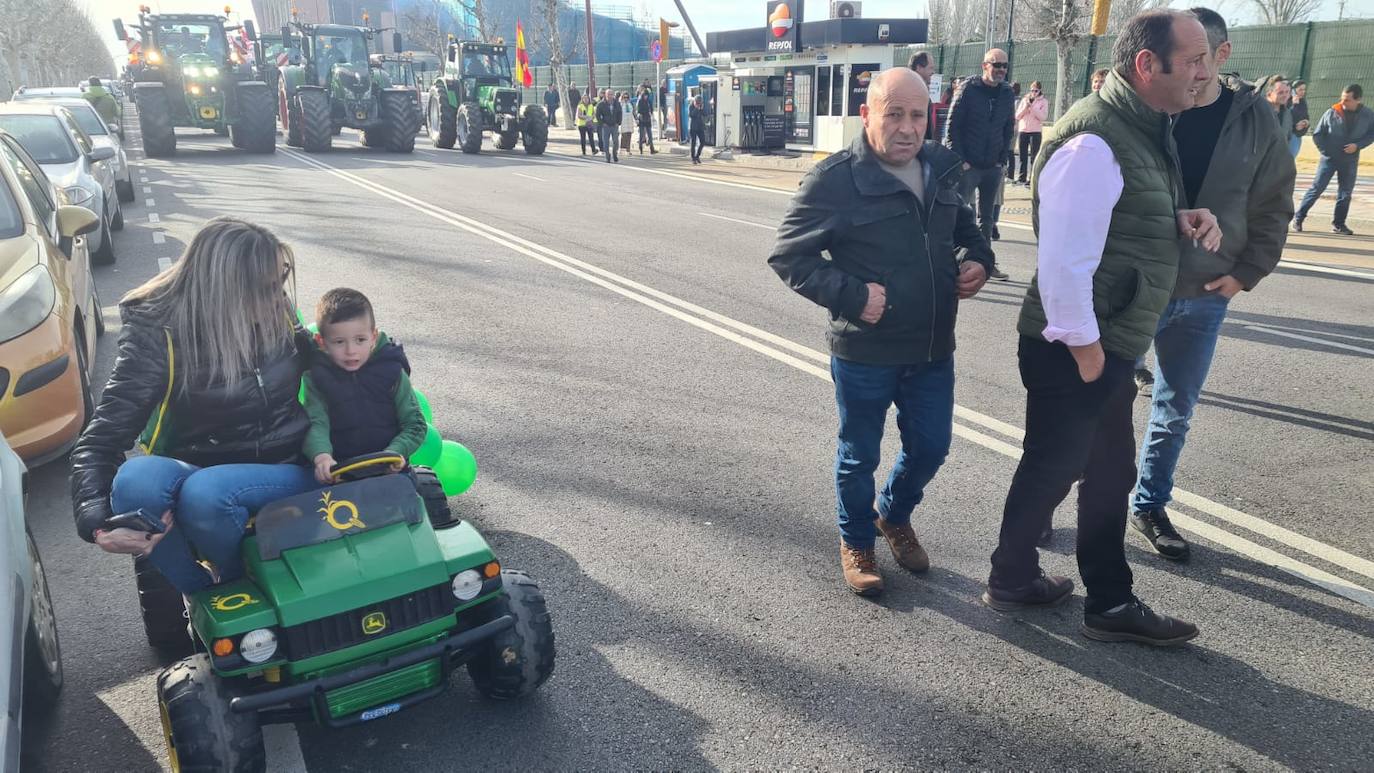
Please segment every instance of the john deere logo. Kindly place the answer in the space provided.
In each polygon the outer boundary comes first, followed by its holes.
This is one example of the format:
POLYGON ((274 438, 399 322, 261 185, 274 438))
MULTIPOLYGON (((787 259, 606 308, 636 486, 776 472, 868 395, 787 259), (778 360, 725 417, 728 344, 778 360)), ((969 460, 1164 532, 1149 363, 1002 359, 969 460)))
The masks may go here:
POLYGON ((385 614, 379 611, 367 614, 362 620, 362 630, 365 635, 374 635, 379 633, 386 629, 387 625, 385 614))
POLYGON ((323 514, 323 520, 336 530, 345 531, 353 528, 364 529, 366 525, 360 520, 357 506, 347 500, 332 501, 332 492, 326 490, 322 495, 321 499, 323 506, 317 510, 323 514), (349 518, 341 520, 338 513, 339 509, 348 511, 349 518))

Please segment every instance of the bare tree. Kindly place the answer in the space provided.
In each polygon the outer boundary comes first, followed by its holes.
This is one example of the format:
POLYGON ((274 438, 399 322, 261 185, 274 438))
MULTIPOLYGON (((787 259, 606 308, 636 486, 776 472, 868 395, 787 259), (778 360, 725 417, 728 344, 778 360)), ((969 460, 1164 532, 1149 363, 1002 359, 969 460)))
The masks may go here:
POLYGON ((1322 0, 1250 0, 1257 9, 1264 24, 1271 25, 1281 25, 1301 23, 1306 21, 1319 10, 1322 4, 1322 0))
POLYGON ((560 28, 563 3, 559 0, 532 0, 531 9, 536 21, 527 29, 528 41, 531 50, 542 50, 548 58, 551 74, 563 108, 564 126, 574 125, 573 112, 576 106, 571 105, 567 98, 568 84, 565 64, 583 51, 584 37, 579 26, 575 24, 571 35, 566 35, 560 28))
POLYGON ((413 48, 430 52, 443 59, 446 36, 440 26, 441 22, 439 14, 443 5, 436 0, 418 0, 403 12, 398 20, 397 25, 405 41, 413 48))
MULTIPOLYGON (((10 85, 47 86, 73 86, 90 75, 107 77, 116 73, 104 36, 100 35, 82 7, 71 0, 0 0, 0 17, 6 21, 0 28, 0 78, 7 77, 10 85)), ((6 90, 0 97, 6 99, 11 91, 6 90)))
MULTIPOLYGON (((1113 0, 1108 20, 1107 30, 1108 34, 1116 34, 1124 27, 1127 21, 1141 12, 1170 5, 1170 0, 1113 0)), ((1208 6, 1220 12, 1218 6, 1222 4, 1213 0, 1208 6)))
POLYGON ((963 0, 927 0, 927 16, 929 20, 929 32, 928 39, 931 44, 957 44, 979 39, 984 26, 984 14, 980 11, 981 5, 963 0))

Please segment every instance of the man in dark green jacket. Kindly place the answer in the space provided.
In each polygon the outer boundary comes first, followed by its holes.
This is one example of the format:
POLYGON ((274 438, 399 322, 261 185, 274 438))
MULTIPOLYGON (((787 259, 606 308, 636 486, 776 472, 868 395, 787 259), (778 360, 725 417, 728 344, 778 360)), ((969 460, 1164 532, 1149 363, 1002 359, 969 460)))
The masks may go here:
POLYGON ((930 96, 922 79, 908 68, 891 68, 873 80, 861 113, 866 131, 851 146, 816 165, 803 181, 779 228, 769 264, 793 290, 828 310, 832 373, 840 422, 835 473, 842 570, 846 584, 856 593, 870 596, 883 590, 873 547, 881 531, 900 566, 922 572, 930 562, 911 525, 912 513, 949 450, 952 435, 954 327, 958 301, 980 290, 992 265, 992 253, 969 208, 958 194, 960 158, 934 142, 923 142, 930 96), (895 402, 903 448, 875 505, 875 476, 887 411, 895 402), (962 263, 954 257, 959 247, 968 250, 962 263))
POLYGON ((1063 603, 1074 590, 1069 578, 1045 576, 1038 564, 1036 538, 1076 481, 1078 486, 1077 562, 1087 591, 1082 632, 1093 639, 1172 645, 1197 635, 1197 627, 1153 612, 1133 595, 1133 578, 1124 554, 1128 494, 1135 479, 1132 409, 1134 360, 1145 352, 1177 279, 1180 235, 1212 251, 1220 245, 1220 232, 1209 212, 1181 208, 1181 186, 1170 130, 1170 115, 1191 108, 1200 88, 1212 77, 1204 61, 1208 51, 1206 33, 1193 16, 1161 8, 1134 16, 1119 35, 1113 51, 1114 69, 1100 91, 1078 102, 1061 118, 1037 160, 1032 191, 1033 217, 1039 239, 1037 268, 1019 318, 1019 367, 1027 395, 1025 449, 1008 493, 984 603, 1001 611, 1063 603))
POLYGON ((103 86, 99 78, 93 77, 89 79, 87 88, 82 95, 86 100, 90 102, 105 123, 119 126, 121 115, 120 104, 103 86))
POLYGON ((1194 408, 1203 388, 1230 300, 1241 291, 1250 291, 1275 268, 1282 254, 1293 210, 1294 163, 1286 145, 1289 131, 1279 128, 1273 106, 1261 96, 1262 90, 1233 77, 1224 85, 1219 74, 1232 52, 1224 19, 1211 9, 1195 8, 1192 12, 1207 29, 1210 51, 1207 61, 1213 76, 1199 93, 1197 106, 1179 116, 1172 131, 1180 154, 1187 206, 1209 209, 1226 237, 1216 253, 1182 242, 1178 281, 1155 333, 1155 367, 1150 420, 1140 448, 1138 480, 1132 500, 1130 523, 1166 559, 1185 560, 1190 546, 1172 525, 1165 507, 1171 499, 1173 479, 1194 408))

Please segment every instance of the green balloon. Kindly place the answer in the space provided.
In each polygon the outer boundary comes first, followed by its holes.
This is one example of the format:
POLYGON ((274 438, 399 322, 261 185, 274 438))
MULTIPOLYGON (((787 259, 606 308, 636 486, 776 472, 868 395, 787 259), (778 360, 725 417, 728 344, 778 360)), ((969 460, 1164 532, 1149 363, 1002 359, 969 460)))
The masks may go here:
POLYGON ((440 458, 442 450, 442 439, 435 427, 429 425, 424 439, 420 447, 410 457, 411 464, 434 467, 440 458))
POLYGON ((445 439, 442 443, 442 450, 439 458, 433 467, 434 471, 440 482, 446 496, 455 496, 463 493, 470 488, 476 477, 478 469, 475 458, 471 452, 459 443, 445 439))
POLYGON ((432 424, 434 420, 431 406, 424 394, 417 389, 413 389, 413 394, 427 423, 432 424))

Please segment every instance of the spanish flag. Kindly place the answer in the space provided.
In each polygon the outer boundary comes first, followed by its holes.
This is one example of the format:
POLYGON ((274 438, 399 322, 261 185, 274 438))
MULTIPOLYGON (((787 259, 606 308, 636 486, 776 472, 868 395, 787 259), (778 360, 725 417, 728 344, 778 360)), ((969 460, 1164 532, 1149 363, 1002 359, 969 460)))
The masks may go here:
POLYGON ((533 78, 526 49, 525 38, 521 22, 517 19, 516 32, 516 57, 515 80, 525 88, 533 87, 533 78))

